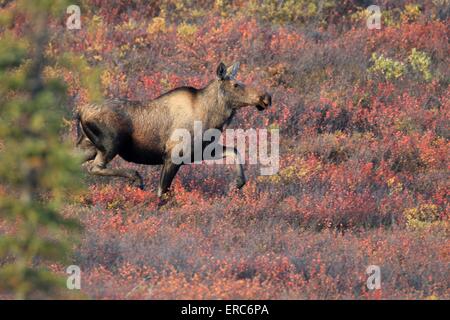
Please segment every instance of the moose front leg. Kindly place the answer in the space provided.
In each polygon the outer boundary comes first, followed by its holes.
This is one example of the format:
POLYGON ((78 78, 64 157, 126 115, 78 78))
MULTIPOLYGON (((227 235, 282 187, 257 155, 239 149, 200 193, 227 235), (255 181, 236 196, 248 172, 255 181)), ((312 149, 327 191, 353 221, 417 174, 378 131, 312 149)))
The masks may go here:
POLYGON ((170 187, 171 184, 173 180, 181 165, 177 164, 175 164, 170 160, 172 159, 167 159, 163 165, 160 177, 159 185, 157 195, 160 198, 165 194, 170 187))
POLYGON ((240 155, 237 149, 233 147, 223 146, 223 149, 222 158, 224 158, 228 156, 234 158, 236 169, 237 176, 236 185, 238 189, 242 188, 245 184, 246 183, 246 179, 243 166, 240 155))

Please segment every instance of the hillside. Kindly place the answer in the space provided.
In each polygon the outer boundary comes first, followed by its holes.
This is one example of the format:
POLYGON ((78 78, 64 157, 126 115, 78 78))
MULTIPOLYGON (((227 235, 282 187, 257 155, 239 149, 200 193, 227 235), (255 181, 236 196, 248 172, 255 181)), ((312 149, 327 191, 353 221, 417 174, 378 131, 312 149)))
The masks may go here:
MULTIPOLYGON (((271 91, 273 105, 262 113, 251 107, 239 110, 229 128, 280 130, 280 168, 276 175, 261 176, 258 165, 245 165, 248 182, 241 191, 234 188, 234 166, 197 164, 182 167, 173 184, 170 199, 160 207, 156 196, 160 167, 131 164, 119 158, 113 160, 111 167, 137 168, 143 175, 147 186, 143 191, 122 180, 84 175, 85 190, 64 205, 63 216, 78 219, 84 227, 71 264, 80 266, 82 273, 82 295, 104 299, 449 299, 449 203, 450 105, 449 4, 444 1, 379 1, 382 14, 381 28, 368 30, 365 1, 280 1, 268 0, 235 1, 191 0, 142 2, 126 0, 111 2, 81 1, 81 30, 71 30, 56 20, 51 26, 51 44, 45 52, 51 57, 69 53, 82 56, 99 77, 102 96, 147 101, 179 86, 203 87, 214 78, 218 62, 241 62, 238 80, 271 91), (379 266, 381 271, 381 290, 368 290, 366 268, 371 265, 379 266)), ((68 86, 70 114, 76 105, 89 102, 90 98, 80 75, 61 66, 46 70, 48 75, 59 75, 68 86)), ((75 140, 75 126, 66 126, 65 139, 75 140)), ((0 219, 0 231, 9 232, 11 227, 0 219)), ((63 273, 66 266, 54 263, 52 270, 63 273)), ((19 38, 22 31, 19 20, 14 30, 19 38)))

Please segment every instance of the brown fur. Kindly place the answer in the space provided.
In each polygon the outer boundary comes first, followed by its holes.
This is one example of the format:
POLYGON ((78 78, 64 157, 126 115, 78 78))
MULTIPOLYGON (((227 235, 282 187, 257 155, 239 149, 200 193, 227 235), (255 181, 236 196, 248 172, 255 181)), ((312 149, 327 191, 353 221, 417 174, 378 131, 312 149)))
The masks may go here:
MULTIPOLYGON (((81 125, 81 131, 78 145, 85 150, 85 161, 95 159, 89 171, 93 174, 109 176, 120 176, 139 181, 141 188, 143 184, 141 176, 135 171, 127 169, 107 169, 105 165, 117 155, 130 162, 153 165, 159 164, 163 165, 158 193, 159 197, 165 193, 169 187, 173 178, 178 170, 179 166, 172 163, 170 159, 173 143, 170 138, 175 129, 184 128, 190 131, 193 137, 194 121, 202 121, 203 130, 211 128, 222 129, 232 118, 236 110, 244 106, 256 106, 260 109, 264 109, 271 104, 271 97, 266 93, 260 93, 255 89, 244 85, 234 79, 237 69, 236 64, 228 69, 221 63, 217 70, 217 79, 212 81, 204 88, 181 87, 168 92, 157 98, 146 103, 119 99, 109 99, 100 104, 89 104, 79 107, 77 116, 81 125)), ((242 166, 239 166, 238 186, 241 187, 245 182, 242 166)), ((233 153, 237 156, 237 150, 225 147, 224 155, 233 153)))

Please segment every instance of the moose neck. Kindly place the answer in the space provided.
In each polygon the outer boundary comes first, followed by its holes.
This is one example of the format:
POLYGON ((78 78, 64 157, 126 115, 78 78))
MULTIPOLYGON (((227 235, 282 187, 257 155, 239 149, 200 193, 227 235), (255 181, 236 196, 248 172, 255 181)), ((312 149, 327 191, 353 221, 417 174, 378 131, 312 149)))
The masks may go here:
POLYGON ((214 80, 202 89, 200 94, 201 100, 200 107, 201 105, 202 118, 204 122, 204 126, 206 126, 209 128, 215 128, 222 129, 224 125, 230 121, 234 113, 233 109, 226 101, 224 96, 220 92, 219 81, 214 80))

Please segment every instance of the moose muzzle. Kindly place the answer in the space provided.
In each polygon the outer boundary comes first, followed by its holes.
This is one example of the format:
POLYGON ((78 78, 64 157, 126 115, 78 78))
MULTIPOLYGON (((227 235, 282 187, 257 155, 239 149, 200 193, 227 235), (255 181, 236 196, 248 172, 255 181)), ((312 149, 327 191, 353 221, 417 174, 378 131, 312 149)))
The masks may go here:
POLYGON ((272 97, 269 93, 265 93, 260 97, 260 101, 259 102, 256 106, 259 111, 262 111, 271 106, 272 102, 272 97))

